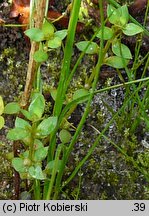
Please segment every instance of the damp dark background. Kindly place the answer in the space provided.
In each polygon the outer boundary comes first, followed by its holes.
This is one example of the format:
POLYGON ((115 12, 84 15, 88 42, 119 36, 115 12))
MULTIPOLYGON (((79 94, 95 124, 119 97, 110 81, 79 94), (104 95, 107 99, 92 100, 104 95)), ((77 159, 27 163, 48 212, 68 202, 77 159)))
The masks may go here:
MULTIPOLYGON (((74 199, 78 196, 79 199, 135 199, 149 199, 149 192, 148 183, 140 172, 109 142, 105 139, 101 139, 94 152, 73 180, 61 195, 60 199, 74 199), (78 189, 80 183, 79 196, 78 189)), ((12 27, 0 27, 0 94, 3 97, 5 104, 12 101, 18 101, 23 90, 24 86, 28 63, 29 47, 20 28, 12 27)), ((111 118, 112 114, 110 107, 115 113, 122 104, 125 94, 125 88, 120 88, 96 95, 92 103, 90 114, 87 119, 86 123, 73 151, 66 171, 65 178, 67 178, 81 159, 85 156, 98 134, 90 125, 94 125, 100 132, 111 118)), ((149 133, 145 131, 143 123, 139 125, 133 134, 129 134, 129 127, 125 122, 127 113, 124 113, 109 129, 106 133, 107 136, 126 151, 128 155, 133 157, 136 161, 140 161, 140 166, 143 166, 147 173, 149 171, 149 133)), ((4 129, 0 131, 0 199, 11 199, 13 195, 13 171, 10 163, 7 156, 12 152, 12 142, 6 140, 6 135, 9 129, 13 127, 14 123, 14 116, 5 116, 6 123, 4 129)), ((57 86, 63 54, 61 50, 57 49, 51 53, 47 62, 42 65, 43 92, 47 101, 46 111, 49 115, 51 111, 51 98, 49 92, 50 86, 57 86)), ((90 73, 97 60, 92 56, 86 55, 83 59, 71 84, 70 93, 82 87, 86 73, 90 73)), ((115 70, 109 67, 103 67, 98 85, 98 88, 102 88, 102 86, 118 84, 120 81, 115 70)), ((7 23, 15 23, 15 20, 9 20, 10 2, 0 0, 0 18, 5 19, 7 23)), ((70 122, 77 125, 84 110, 84 104, 81 104, 76 110, 71 117, 70 122)), ((56 1, 55 5, 57 10, 64 11, 70 1, 56 1)), ((78 50, 74 49, 72 66, 78 57, 78 50)), ((83 35, 77 34, 75 41, 82 41, 83 35)), ((140 16, 136 18, 142 23, 144 17, 140 16)), ((138 79, 143 68, 143 66, 139 68, 138 79)), ((25 186, 22 181, 21 190, 23 191, 25 186)), ((140 54, 140 59, 144 54, 143 49, 140 54)), ((124 1, 129 4, 133 1, 124 1)), ((125 71, 122 72, 125 78, 125 71)), ((125 42, 129 44, 132 42, 125 42)))

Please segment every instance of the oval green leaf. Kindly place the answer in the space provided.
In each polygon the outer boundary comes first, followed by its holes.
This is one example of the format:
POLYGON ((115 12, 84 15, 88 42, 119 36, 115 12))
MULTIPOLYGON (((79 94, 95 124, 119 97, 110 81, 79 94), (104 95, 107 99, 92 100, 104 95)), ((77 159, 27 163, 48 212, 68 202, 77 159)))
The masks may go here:
POLYGON ((127 24, 123 30, 122 30, 124 34, 128 36, 132 36, 137 34, 143 32, 143 29, 139 26, 133 23, 128 23, 130 24, 127 24))
POLYGON ((48 55, 45 51, 41 50, 39 50, 35 52, 33 57, 35 61, 41 63, 45 61, 47 61, 48 57, 48 55))
POLYGON ((10 102, 12 103, 9 103, 5 106, 4 111, 5 114, 15 114, 19 112, 20 111, 20 107, 18 103, 14 102, 10 102))
POLYGON ((38 125, 37 130, 36 136, 39 137, 45 137, 49 135, 55 128, 57 124, 57 117, 50 117, 46 119, 45 119, 38 125))
POLYGON ((33 120, 37 120, 41 118, 44 112, 45 104, 45 100, 43 95, 39 93, 36 93, 28 109, 30 114, 31 115, 33 120))
POLYGON ((82 42, 79 42, 75 44, 80 51, 83 51, 87 54, 94 54, 98 53, 99 47, 95 42, 84 41, 80 41, 82 42))
POLYGON ((61 46, 62 40, 58 37, 56 36, 54 37, 48 41, 48 47, 52 49, 57 48, 61 46))
POLYGON ((29 169, 29 173, 31 177, 39 180, 44 180, 46 177, 41 168, 38 164, 37 166, 33 167, 35 166, 31 166, 29 169))
MULTIPOLYGON (((75 91, 73 96, 73 100, 75 100, 79 98, 87 95, 88 94, 88 90, 84 89, 80 89, 75 91)), ((88 99, 86 98, 81 100, 77 103, 82 103, 86 101, 88 99)))
POLYGON ((105 64, 107 65, 118 69, 125 68, 125 66, 128 64, 129 60, 125 59, 120 58, 122 57, 115 56, 111 56, 113 57, 110 57, 105 60, 105 64))
POLYGON ((31 40, 36 42, 40 42, 44 40, 44 34, 41 29, 36 28, 32 28, 30 29, 29 29, 24 32, 26 36, 28 36, 30 39, 31 40))
POLYGON ((71 140, 71 136, 70 132, 64 129, 62 129, 59 134, 59 137, 62 143, 67 143, 71 140))
POLYGON ((15 127, 18 128, 23 128, 24 129, 31 128, 31 126, 28 122, 21 118, 17 117, 15 121, 15 127))
MULTIPOLYGON (((114 33, 113 31, 114 30, 110 28, 105 26, 104 28, 103 37, 104 40, 108 40, 112 38, 114 33)), ((101 39, 102 37, 102 33, 101 35, 102 31, 100 29, 96 36, 97 37, 101 39)))
POLYGON ((39 148, 35 151, 34 156, 34 161, 36 162, 40 162, 45 159, 48 153, 48 147, 43 147, 39 148))
POLYGON ((128 9, 126 5, 122 6, 118 8, 117 9, 110 5, 108 5, 107 9, 107 13, 109 20, 110 23, 121 26, 125 26, 128 23, 129 17, 128 9))
POLYGON ((26 171, 26 167, 24 165, 24 160, 18 157, 14 158, 12 160, 12 165, 16 171, 22 173, 26 171))
POLYGON ((119 57, 125 58, 128 59, 132 59, 132 55, 130 50, 127 46, 123 44, 118 41, 116 41, 112 43, 112 49, 113 53, 119 57))
POLYGON ((67 35, 68 30, 67 29, 63 29, 63 30, 56 31, 54 34, 55 36, 60 38, 62 41, 67 35))
POLYGON ((45 39, 48 39, 53 36, 54 32, 54 28, 52 24, 46 20, 45 21, 42 27, 42 31, 45 37, 45 39))
POLYGON ((22 140, 27 137, 28 137, 29 134, 28 131, 27 131, 22 128, 16 128, 9 130, 9 132, 7 134, 7 139, 11 140, 15 140, 13 141, 18 140, 22 140))

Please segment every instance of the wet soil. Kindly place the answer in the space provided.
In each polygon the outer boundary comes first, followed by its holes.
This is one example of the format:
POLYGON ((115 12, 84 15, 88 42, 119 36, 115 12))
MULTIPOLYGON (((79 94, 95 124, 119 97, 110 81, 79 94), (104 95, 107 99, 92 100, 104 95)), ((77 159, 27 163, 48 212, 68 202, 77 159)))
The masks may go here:
MULTIPOLYGON (((80 181, 79 199, 149 199, 148 183, 142 174, 133 166, 131 162, 127 161, 125 156, 120 153, 109 141, 101 138, 95 150, 92 155, 79 172, 74 179, 65 189, 65 193, 61 195, 60 199, 75 199, 78 193, 79 183, 80 181)), ((13 27, 0 27, 0 94, 3 97, 5 104, 12 101, 18 101, 21 93, 24 88, 28 62, 29 47, 20 28, 13 27)), ((72 156, 69 162, 66 174, 64 178, 67 178, 79 162, 86 154, 98 135, 98 132, 94 130, 92 125, 100 131, 107 125, 112 116, 112 112, 117 112, 124 100, 125 96, 125 88, 120 88, 99 94, 95 96, 91 106, 91 110, 85 125, 72 154, 72 156)), ((148 143, 149 135, 147 131, 144 131, 144 125, 140 124, 134 134, 129 135, 129 128, 125 123, 125 115, 119 119, 119 129, 116 123, 110 126, 105 135, 112 140, 118 145, 124 148, 129 155, 138 160, 138 155, 143 161, 143 157, 148 155, 149 151, 149 145, 143 145, 143 140, 148 143)), ((8 159, 9 155, 12 151, 12 143, 6 139, 7 130, 13 127, 14 121, 14 116, 6 116, 6 121, 5 128, 0 131, 0 199, 11 199, 13 194, 13 171, 10 163, 8 159)), ((42 78, 44 83, 45 95, 48 104, 50 99, 48 91, 49 85, 57 86, 61 62, 63 55, 61 51, 57 50, 50 54, 48 62, 42 66, 42 78)), ((91 71, 96 59, 89 56, 85 56, 72 83, 71 87, 72 91, 82 87, 84 83, 85 74, 91 71)), ((114 70, 109 67, 103 67, 98 85, 98 89, 109 84, 112 85, 120 83, 120 79, 114 70)), ((7 1, 0 1, 0 16, 4 18, 8 24, 16 21, 9 19, 9 15, 10 6, 7 1)), ((77 125, 84 111, 84 105, 79 105, 71 117, 70 122, 77 125)), ((68 1, 64 4, 59 4, 59 8, 62 12, 66 8, 68 1)), ((78 58, 74 50, 73 62, 78 58)), ((146 164, 145 170, 149 171, 146 164)), ((132 42, 126 41, 127 45, 132 42)), ((141 67, 139 71, 144 70, 141 67)), ((77 36, 76 40, 81 36, 77 36)), ((144 49, 141 50, 143 54, 144 49)), ((126 71, 121 72, 125 74, 126 71)), ((149 165, 149 158, 147 162, 149 165)), ((138 78, 140 76, 138 72, 138 78)))

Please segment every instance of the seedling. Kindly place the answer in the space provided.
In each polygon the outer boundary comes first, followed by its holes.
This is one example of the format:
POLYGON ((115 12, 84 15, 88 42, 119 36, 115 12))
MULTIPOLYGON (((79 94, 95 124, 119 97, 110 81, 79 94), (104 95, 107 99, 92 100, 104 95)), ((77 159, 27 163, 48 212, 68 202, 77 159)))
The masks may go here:
MULTIPOLYGON (((8 132, 7 137, 10 140, 14 141, 19 140, 23 143, 25 151, 19 154, 19 157, 14 157, 12 160, 12 164, 15 170, 19 173, 21 178, 23 179, 38 180, 42 180, 48 178, 49 172, 49 165, 43 169, 42 165, 42 161, 47 157, 48 151, 48 147, 44 147, 44 141, 52 132, 55 128, 57 123, 57 117, 52 117, 45 118, 43 115, 45 107, 45 101, 43 95, 39 93, 34 93, 30 104, 27 110, 22 110, 17 103, 12 103, 8 104, 5 108, 4 113, 9 114, 15 114, 21 111, 24 116, 24 119, 17 117, 15 121, 15 127, 8 132)), ((51 168, 52 171, 52 165, 51 168)))
POLYGON ((67 30, 65 29, 59 31, 55 31, 55 29, 53 25, 51 23, 46 20, 43 24, 42 29, 34 28, 29 29, 25 31, 26 36, 28 36, 29 37, 31 41, 40 42, 41 42, 38 52, 37 50, 34 55, 34 60, 41 63, 47 60, 48 58, 48 54, 46 53, 53 49, 59 48, 61 46, 62 42, 62 41, 67 35, 67 30))
MULTIPOLYGON (((111 28, 104 26, 103 31, 103 35, 100 27, 98 30, 97 28, 96 33, 96 37, 104 40, 107 41, 105 47, 104 52, 105 56, 104 59, 103 64, 105 64, 118 69, 125 68, 128 64, 130 59, 132 59, 132 55, 130 49, 125 45, 121 43, 121 40, 122 34, 129 36, 132 36, 143 32, 143 29, 139 26, 133 23, 128 23, 129 19, 129 15, 127 6, 126 5, 122 6, 117 9, 114 7, 110 5, 108 5, 107 10, 107 15, 108 21, 112 24, 111 28), (111 46, 111 48, 112 53, 114 54, 112 56, 108 57, 106 55, 111 46)), ((80 51, 85 51, 86 54, 97 54, 99 51, 99 47, 96 42, 82 41, 75 44, 80 51), (87 50, 84 49, 88 46, 87 50)))

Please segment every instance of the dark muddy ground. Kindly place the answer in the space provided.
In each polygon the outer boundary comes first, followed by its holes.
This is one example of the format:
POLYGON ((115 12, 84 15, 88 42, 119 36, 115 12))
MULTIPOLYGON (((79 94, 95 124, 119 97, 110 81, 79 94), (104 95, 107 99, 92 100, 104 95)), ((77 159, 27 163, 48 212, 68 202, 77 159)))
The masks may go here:
MULTIPOLYGON (((90 158, 84 165, 82 169, 66 189, 64 194, 61 195, 61 199, 75 199, 78 192, 79 180, 81 184, 79 195, 79 199, 149 199, 148 183, 140 172, 133 167, 131 163, 126 161, 126 158, 122 155, 107 141, 101 139, 93 154, 90 158)), ((5 104, 11 101, 18 101, 21 93, 24 87, 28 62, 29 48, 25 40, 21 29, 14 27, 0 27, 0 94, 3 97, 5 104)), ((92 125, 100 130, 104 128, 112 115, 107 106, 111 107, 116 112, 121 105, 124 98, 125 91, 122 87, 121 89, 117 89, 97 95, 95 97, 92 103, 91 112, 89 116, 73 152, 72 155, 66 176, 70 174, 74 168, 78 163, 79 159, 83 158, 97 136, 97 134, 90 125, 92 125)), ((12 143, 5 138, 8 129, 13 127, 13 117, 6 116, 6 124, 4 129, 0 131, 0 199, 11 199, 13 194, 13 170, 6 154, 12 151, 12 143)), ((143 131, 143 125, 140 125, 135 134, 127 137, 127 131, 129 128, 121 128, 118 132, 116 125, 112 124, 106 134, 111 139, 121 146, 126 146, 127 151, 129 149, 132 155, 137 160, 138 154, 147 155, 149 146, 144 146, 143 143, 148 142, 149 134, 143 131)), ((49 85, 57 85, 62 57, 62 51, 58 50, 53 52, 49 58, 48 63, 44 64, 42 68, 42 78, 44 82, 45 95, 48 103, 49 98, 48 89, 49 85)), ((83 84, 84 75, 84 70, 89 73, 95 63, 95 59, 87 55, 78 69, 78 73, 73 82, 71 88, 76 89, 83 84)), ((108 82, 112 84, 116 84, 120 82, 119 78, 113 69, 107 67, 102 69, 102 75, 97 88, 101 88, 104 84, 106 86, 108 82), (105 70, 108 74, 109 70, 111 75, 105 76, 105 70)), ((9 19, 9 15, 10 5, 5 1, 0 1, 0 17, 4 18, 8 24, 16 21, 9 19)), ((84 105, 80 105, 69 120, 75 125, 77 125, 84 109, 84 105)), ((64 4, 59 3, 59 8, 64 9, 68 3, 64 4)), ((77 58, 77 54, 74 53, 73 59, 74 63, 77 58)), ((120 119, 122 125, 125 120, 125 116, 124 119, 120 119)), ((127 44, 131 44, 131 41, 126 41, 127 44)), ((22 183, 21 187, 24 191, 24 186, 22 183)), ((142 53, 147 51, 142 48, 142 53)), ((148 44, 145 38, 146 48, 148 44)), ((78 38, 83 36, 77 36, 78 38)))

